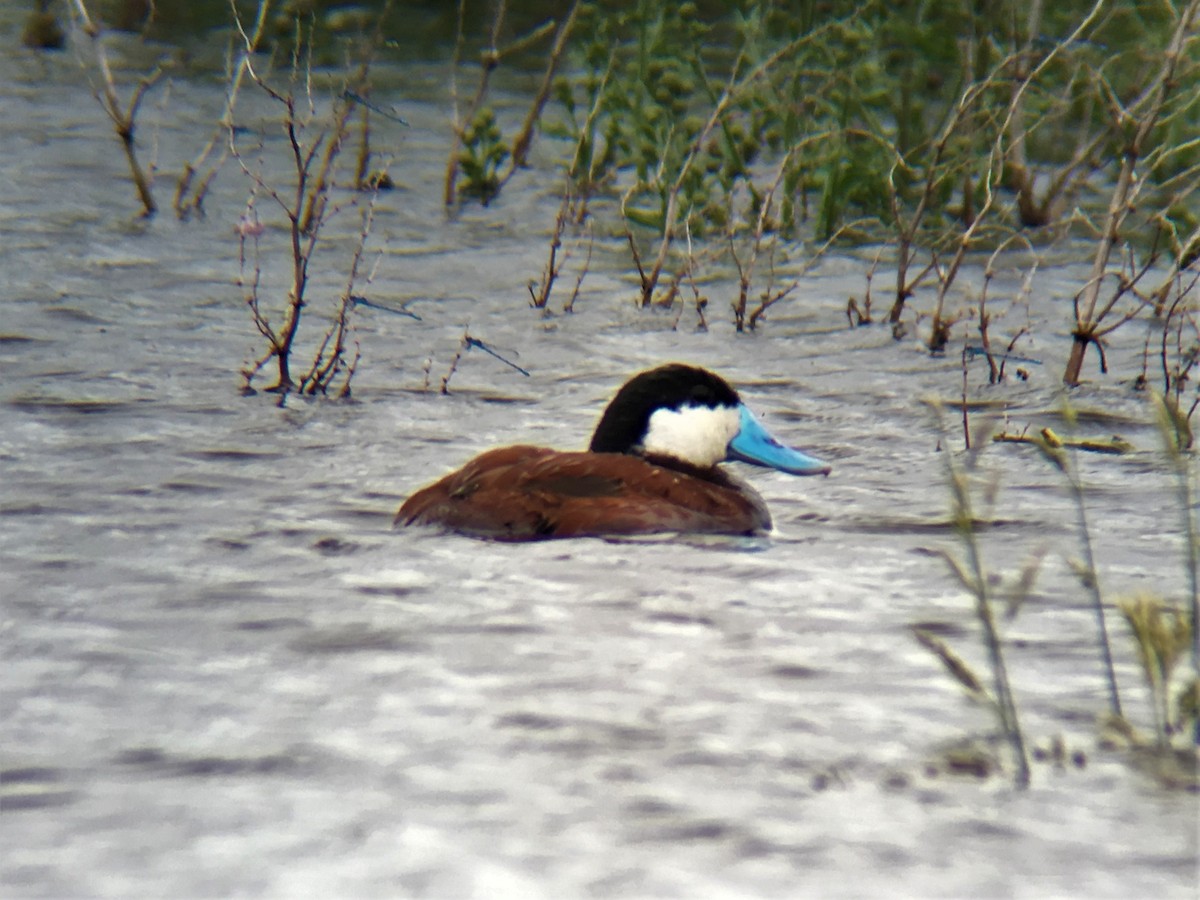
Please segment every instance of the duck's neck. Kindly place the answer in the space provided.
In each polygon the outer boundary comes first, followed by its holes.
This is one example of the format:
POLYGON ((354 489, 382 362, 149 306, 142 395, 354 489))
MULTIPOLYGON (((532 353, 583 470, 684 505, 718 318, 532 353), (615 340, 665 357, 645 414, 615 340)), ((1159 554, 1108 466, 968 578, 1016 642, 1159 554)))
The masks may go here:
POLYGON ((696 478, 727 487, 735 487, 734 482, 728 474, 718 466, 704 467, 698 466, 672 456, 660 454, 645 453, 637 454, 647 461, 657 466, 670 469, 696 478))

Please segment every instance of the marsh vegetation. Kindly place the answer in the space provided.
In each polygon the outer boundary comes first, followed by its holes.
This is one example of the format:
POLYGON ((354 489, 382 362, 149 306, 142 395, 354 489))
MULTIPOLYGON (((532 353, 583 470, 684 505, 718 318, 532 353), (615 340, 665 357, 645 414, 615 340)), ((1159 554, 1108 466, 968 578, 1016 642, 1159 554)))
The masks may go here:
POLYGON ((1176 28, 1186 4, 975 7, 736 3, 411 2, 354 7, 218 0, 165 4, 121 22, 116 0, 84 0, 94 38, 71 0, 0 2, 0 92, 8 117, 0 135, 0 264, 9 280, 0 301, 2 720, 0 880, 9 896, 299 894, 552 897, 824 895, 1035 896, 1062 893, 1192 898, 1195 892, 1196 301, 1194 241, 1195 27, 1176 28), (722 371, 781 435, 832 460, 835 475, 811 486, 750 472, 780 529, 768 538, 500 546, 390 525, 409 492, 495 443, 578 447, 616 383, 669 359, 722 371), (54 15, 65 50, 20 48, 23 17, 54 15), (156 211, 148 216, 122 135, 129 136, 156 211), (1077 343, 1085 350, 1076 386, 1062 380, 1077 343), (1096 305, 1083 293, 1107 247, 1096 305), (1158 90, 1177 32, 1181 50, 1158 90))
MULTIPOLYGON (((1108 620, 1115 606, 1132 633, 1152 696, 1155 746, 1165 751, 1200 737, 1195 715, 1197 690, 1194 414, 1200 403, 1194 372, 1200 347, 1200 0, 1161 5, 1019 1, 969 9, 956 3, 586 2, 475 5, 461 0, 433 12, 453 25, 443 48, 449 75, 444 175, 438 188, 447 218, 501 209, 514 192, 551 190, 561 201, 550 220, 524 223, 547 240, 544 266, 529 273, 529 303, 542 317, 573 312, 598 242, 620 248, 633 286, 627 299, 649 317, 666 308, 702 329, 724 316, 737 333, 765 331, 814 268, 836 253, 868 260, 860 291, 846 299, 848 326, 885 328, 896 341, 918 339, 932 357, 961 351, 964 459, 949 462, 950 520, 965 552, 951 567, 977 605, 992 688, 945 641, 919 635, 959 681, 995 708, 1021 783, 1029 780, 1029 754, 1004 664, 1003 624, 985 557, 971 478, 993 431, 969 423, 968 362, 985 357, 990 387, 1025 374, 1029 305, 1041 268, 1081 262, 1088 270, 1060 315, 1070 342, 1060 379, 1070 388, 1109 370, 1107 339, 1136 319, 1148 324, 1140 371, 1115 373, 1143 392, 1162 433, 1162 458, 1176 476, 1190 598, 1107 598, 1088 536, 1097 516, 1072 454, 1054 434, 1000 436, 1032 442, 1061 475, 1078 512, 1080 584, 1096 616, 1099 671, 1113 721, 1124 721, 1108 620), (493 104, 498 80, 524 86, 520 114, 493 104), (983 283, 964 284, 963 267, 983 262, 983 283)), ((208 140, 189 159, 144 161, 136 120, 146 101, 187 68, 182 55, 167 53, 143 72, 113 69, 98 4, 74 0, 60 9, 76 38, 73 48, 126 156, 139 214, 163 216, 155 177, 175 170, 172 210, 182 223, 201 219, 217 178, 240 177, 246 186, 236 279, 260 346, 239 369, 248 394, 268 371, 270 392, 347 396, 362 354, 353 337, 356 310, 370 303, 375 197, 404 176, 375 129, 405 127, 402 98, 381 96, 372 67, 391 58, 418 4, 380 3, 355 13, 314 2, 220 4, 223 28, 206 39, 224 42, 226 101, 208 140), (313 310, 309 287, 314 265, 344 272, 344 287, 327 309, 313 310), (275 118, 250 125, 240 112, 248 90, 268 99, 275 118), (330 221, 354 217, 351 239, 326 242, 330 221), (290 278, 265 280, 265 257, 286 260, 290 278), (262 204, 283 215, 284 228, 265 227, 262 204)), ((1014 575, 1007 600, 1014 615, 1037 573, 1033 564, 1014 575)), ((485 345, 467 330, 440 388, 445 394, 464 351, 485 345)), ((130 27, 148 29, 157 21, 151 10, 130 27)), ((53 5, 36 4, 42 27, 53 5)))

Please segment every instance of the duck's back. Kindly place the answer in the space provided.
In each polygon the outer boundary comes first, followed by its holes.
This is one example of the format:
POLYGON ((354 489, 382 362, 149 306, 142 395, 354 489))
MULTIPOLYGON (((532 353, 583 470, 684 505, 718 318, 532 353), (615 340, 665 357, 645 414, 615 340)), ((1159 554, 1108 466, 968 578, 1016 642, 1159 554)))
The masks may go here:
POLYGON ((501 540, 526 540, 593 535, 624 535, 672 532, 744 534, 770 529, 770 519, 762 500, 751 490, 735 482, 716 469, 702 477, 625 454, 557 451, 533 446, 512 446, 483 453, 459 470, 410 496, 397 512, 397 524, 435 525, 469 535, 501 540))

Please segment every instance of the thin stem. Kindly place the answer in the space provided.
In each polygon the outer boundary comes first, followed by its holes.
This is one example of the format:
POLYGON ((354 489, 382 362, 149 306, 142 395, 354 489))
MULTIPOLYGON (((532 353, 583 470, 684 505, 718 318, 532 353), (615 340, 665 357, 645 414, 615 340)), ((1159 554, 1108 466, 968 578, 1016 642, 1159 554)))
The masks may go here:
POLYGON ((542 82, 526 116, 520 132, 514 139, 509 171, 501 180, 501 185, 507 182, 518 168, 525 166, 534 131, 553 87, 554 77, 561 59, 566 49, 568 40, 579 12, 581 0, 574 0, 567 15, 557 30, 542 82))
POLYGON ((1111 197, 1102 234, 1093 258, 1091 274, 1076 302, 1075 340, 1063 379, 1071 387, 1078 383, 1084 352, 1092 339, 1100 322, 1113 306, 1115 300, 1096 313, 1102 282, 1109 273, 1109 261, 1120 240, 1121 230, 1147 177, 1137 175, 1137 165, 1143 154, 1146 142, 1158 121, 1169 95, 1178 84, 1176 71, 1183 56, 1182 49, 1195 19, 1200 12, 1200 0, 1190 0, 1187 6, 1179 10, 1175 30, 1163 55, 1163 63, 1156 78, 1142 95, 1124 109, 1119 108, 1114 112, 1119 124, 1133 125, 1132 134, 1123 149, 1122 161, 1111 197), (1146 107, 1139 116, 1134 111, 1146 107))
POLYGON ((956 506, 957 529, 966 549, 972 582, 970 586, 976 601, 976 611, 983 628, 985 643, 993 673, 998 710, 1002 727, 1011 745, 1017 766, 1016 784, 1020 787, 1026 787, 1030 779, 1029 762, 1008 677, 1000 638, 992 610, 988 578, 984 568, 975 527, 967 479, 950 461, 950 480, 956 506))
MULTIPOLYGON (((1200 566, 1198 543, 1200 537, 1197 533, 1195 516, 1196 508, 1192 491, 1190 473, 1186 455, 1180 452, 1180 460, 1176 467, 1184 518, 1184 535, 1190 593, 1190 615, 1192 626, 1192 646, 1193 668, 1196 680, 1200 683, 1200 581, 1198 581, 1198 570, 1200 566)), ((1200 717, 1196 719, 1194 733, 1194 743, 1200 747, 1200 717)))
POLYGON ((157 209, 152 193, 152 177, 147 174, 137 157, 135 141, 135 122, 138 109, 143 98, 165 72, 162 63, 151 73, 140 80, 131 97, 127 109, 122 110, 116 87, 115 81, 104 44, 101 39, 102 29, 91 17, 83 0, 74 0, 73 6, 80 20, 83 32, 90 40, 103 81, 102 88, 95 91, 98 100, 113 124, 114 129, 121 142, 143 210, 143 215, 147 217, 153 216, 157 209))
POLYGON ((1075 502, 1082 549, 1084 555, 1085 579, 1097 624, 1101 657, 1108 685, 1110 709, 1117 716, 1123 716, 1103 606, 1103 600, 1089 530, 1083 484, 1077 468, 1076 460, 1072 459, 1064 470, 1075 502))

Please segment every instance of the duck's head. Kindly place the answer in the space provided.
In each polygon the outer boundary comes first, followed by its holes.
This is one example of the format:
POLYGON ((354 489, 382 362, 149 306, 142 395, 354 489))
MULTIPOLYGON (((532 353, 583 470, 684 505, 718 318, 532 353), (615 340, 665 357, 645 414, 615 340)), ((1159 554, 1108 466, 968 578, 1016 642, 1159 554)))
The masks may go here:
POLYGON ((741 401, 736 391, 724 379, 704 369, 680 364, 669 364, 636 375, 622 386, 601 417, 588 448, 593 452, 614 452, 675 460, 697 469, 710 469, 722 461, 737 460, 797 475, 829 474, 831 466, 779 442, 741 401))

